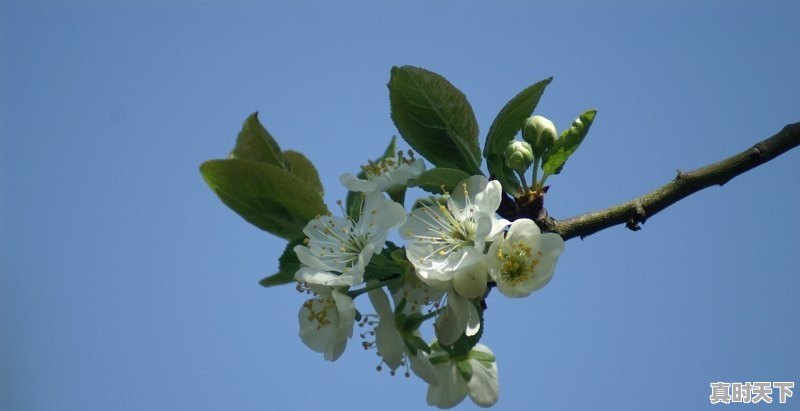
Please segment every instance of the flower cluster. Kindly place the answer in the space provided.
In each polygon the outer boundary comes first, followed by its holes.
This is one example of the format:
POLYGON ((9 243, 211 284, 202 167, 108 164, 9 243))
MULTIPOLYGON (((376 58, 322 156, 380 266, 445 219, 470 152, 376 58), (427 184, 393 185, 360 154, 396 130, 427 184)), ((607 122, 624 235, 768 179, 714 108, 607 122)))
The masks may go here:
POLYGON ((532 220, 523 218, 511 222, 497 215, 503 193, 501 184, 478 175, 461 180, 440 195, 420 199, 408 210, 393 198, 426 171, 424 161, 400 154, 363 166, 361 175, 345 174, 340 179, 349 191, 359 193, 354 212, 343 208, 342 216, 322 215, 310 221, 302 231, 307 238, 293 249, 301 265, 295 276, 299 289, 313 295, 302 306, 299 313, 300 337, 307 346, 332 362, 341 356, 356 324, 367 328, 361 335, 364 349, 376 349, 381 359, 378 369, 388 368, 393 376, 399 370, 408 376, 412 373, 428 383, 427 403, 442 408, 452 408, 468 396, 478 405, 488 407, 498 400, 499 391, 496 359, 490 349, 478 342, 482 336, 484 300, 493 286, 507 297, 524 297, 546 285, 552 277, 557 260, 564 249, 564 242, 557 234, 543 233, 532 220), (354 298, 366 293, 375 314, 362 314, 356 309, 354 298), (429 343, 423 338, 421 327, 428 319, 433 321, 435 339, 429 343), (401 248, 386 239, 395 228, 406 244, 401 248))

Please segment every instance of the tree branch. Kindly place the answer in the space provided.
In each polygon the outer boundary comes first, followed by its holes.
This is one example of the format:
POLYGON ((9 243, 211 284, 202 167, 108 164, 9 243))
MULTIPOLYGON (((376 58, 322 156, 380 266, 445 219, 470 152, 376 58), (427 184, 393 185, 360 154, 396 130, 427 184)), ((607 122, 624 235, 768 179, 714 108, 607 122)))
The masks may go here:
POLYGON ((650 193, 618 205, 563 220, 557 220, 545 215, 536 222, 547 231, 558 233, 565 241, 578 236, 582 238, 607 228, 623 223, 633 231, 640 229, 639 224, 671 205, 696 192, 713 185, 722 185, 739 175, 771 160, 795 147, 800 145, 800 123, 786 125, 779 133, 756 144, 743 152, 726 159, 692 171, 686 172, 679 171, 675 179, 650 193))

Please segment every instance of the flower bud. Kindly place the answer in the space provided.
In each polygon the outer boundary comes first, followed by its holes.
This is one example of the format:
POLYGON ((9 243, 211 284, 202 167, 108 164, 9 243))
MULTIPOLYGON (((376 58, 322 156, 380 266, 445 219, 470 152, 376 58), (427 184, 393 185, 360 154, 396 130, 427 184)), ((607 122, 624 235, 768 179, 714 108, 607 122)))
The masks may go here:
POLYGON ((534 115, 525 120, 522 129, 522 133, 524 140, 530 143, 534 157, 541 157, 554 143, 557 137, 557 132, 553 122, 542 116, 534 115))
POLYGON ((520 141, 514 140, 507 147, 504 154, 506 166, 521 173, 525 172, 529 168, 533 161, 533 152, 530 144, 520 141))

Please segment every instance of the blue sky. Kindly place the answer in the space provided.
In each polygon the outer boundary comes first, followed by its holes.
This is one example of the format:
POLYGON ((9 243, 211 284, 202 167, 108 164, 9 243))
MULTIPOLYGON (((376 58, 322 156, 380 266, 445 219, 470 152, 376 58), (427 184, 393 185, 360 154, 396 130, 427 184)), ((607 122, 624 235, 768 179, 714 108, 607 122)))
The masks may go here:
MULTIPOLYGON (((733 154, 798 120, 798 2, 677 2, 668 4, 561 2, 411 1, 312 3, 221 1, 68 2, 4 0, 0 8, 0 410, 191 410, 416 409, 424 407, 425 384, 373 371, 378 357, 360 349, 357 338, 338 362, 328 363, 299 342, 296 314, 304 298, 290 286, 264 290, 256 281, 275 270, 284 242, 251 226, 225 207, 202 182, 197 167, 204 160, 226 156, 245 117, 255 111, 284 148, 304 152, 320 170, 329 206, 346 195, 337 178, 380 153, 396 130, 389 117, 387 82, 392 65, 415 64, 443 74, 469 97, 484 136, 498 110, 523 87, 554 75, 537 110, 563 128, 585 108, 599 109, 588 139, 552 183, 546 206, 553 217, 567 217, 608 206, 642 194, 672 179, 676 169, 689 170, 733 154)), ((637 234, 618 226, 582 240, 570 240, 550 285, 525 300, 490 297, 484 342, 497 353, 502 391, 497 409, 700 409, 707 407, 710 381, 800 381, 797 251, 800 155, 795 150, 724 185, 700 192, 650 219, 637 234)))

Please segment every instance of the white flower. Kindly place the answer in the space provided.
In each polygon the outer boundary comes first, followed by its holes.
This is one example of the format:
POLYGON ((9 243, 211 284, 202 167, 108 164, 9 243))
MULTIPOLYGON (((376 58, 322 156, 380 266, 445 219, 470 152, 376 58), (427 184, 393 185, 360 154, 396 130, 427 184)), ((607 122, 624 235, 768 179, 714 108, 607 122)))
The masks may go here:
POLYGON ((564 241, 558 234, 552 233, 542 234, 536 224, 531 219, 519 219, 512 224, 504 239, 498 239, 492 244, 488 253, 489 257, 489 272, 499 291, 508 297, 524 297, 546 285, 552 278, 557 260, 565 248, 564 241))
POLYGON ((340 178, 341 183, 350 191, 366 193, 380 191, 385 191, 397 186, 405 186, 409 179, 413 179, 419 177, 426 169, 425 162, 421 159, 414 159, 413 152, 408 151, 411 158, 406 158, 402 151, 398 151, 396 156, 383 159, 377 162, 371 162, 367 165, 361 167, 367 180, 363 180, 354 175, 349 173, 343 174, 340 178))
POLYGON ((424 205, 412 211, 408 220, 400 229, 402 235, 407 241, 406 252, 408 260, 414 265, 416 273, 424 282, 447 293, 447 305, 437 319, 436 324, 437 337, 442 344, 449 345, 456 341, 462 334, 473 335, 480 330, 480 320, 472 299, 479 298, 485 293, 488 279, 488 269, 484 250, 486 242, 498 237, 508 222, 498 217, 495 213, 500 203, 502 188, 498 181, 489 182, 484 176, 472 176, 458 183, 453 194, 446 196, 446 203, 437 207, 424 205))
POLYGON ((495 358, 491 350, 483 344, 477 344, 465 358, 453 358, 445 352, 441 351, 432 355, 431 359, 439 381, 438 385, 429 387, 427 393, 427 404, 442 408, 451 408, 458 404, 468 395, 476 405, 483 407, 489 407, 495 404, 499 397, 499 389, 497 367, 495 358))
POLYGON ((385 198, 381 192, 374 192, 366 196, 361 215, 357 223, 348 217, 343 218, 327 215, 319 217, 309 222, 302 232, 307 236, 306 246, 300 245, 293 248, 303 266, 294 276, 297 281, 330 286, 351 286, 362 282, 365 268, 374 254, 381 253, 389 230, 404 223, 406 219, 404 208, 399 204, 385 198))
POLYGON ((305 302, 300 309, 298 316, 300 327, 299 335, 304 344, 314 351, 322 353, 327 361, 334 361, 340 357, 346 347, 347 339, 351 337, 355 318, 355 309, 353 301, 350 297, 336 289, 324 287, 313 287, 318 296, 305 302))
MULTIPOLYGON (((414 346, 414 340, 424 343, 417 329, 406 329, 405 324, 398 324, 395 314, 391 308, 388 297, 381 287, 367 293, 380 319, 375 331, 375 342, 377 346, 378 353, 389 368, 393 371, 405 363, 406 357, 411 369, 414 373, 428 383, 434 385, 438 384, 436 375, 432 366, 423 350, 414 346)), ((409 316, 399 315, 401 319, 408 320, 409 316)))
MULTIPOLYGON (((476 271, 466 268, 482 259, 485 243, 499 235, 508 222, 498 217, 495 213, 501 201, 501 184, 496 181, 489 182, 484 176, 472 176, 458 183, 453 194, 446 196, 446 205, 442 204, 437 207, 428 205, 424 205, 412 211, 407 221, 400 229, 401 234, 407 241, 406 251, 408 260, 412 263, 421 279, 431 285, 452 282, 456 276, 466 273, 476 275, 476 271)), ((466 281, 456 280, 458 292, 465 290, 473 295, 477 290, 466 281)))

